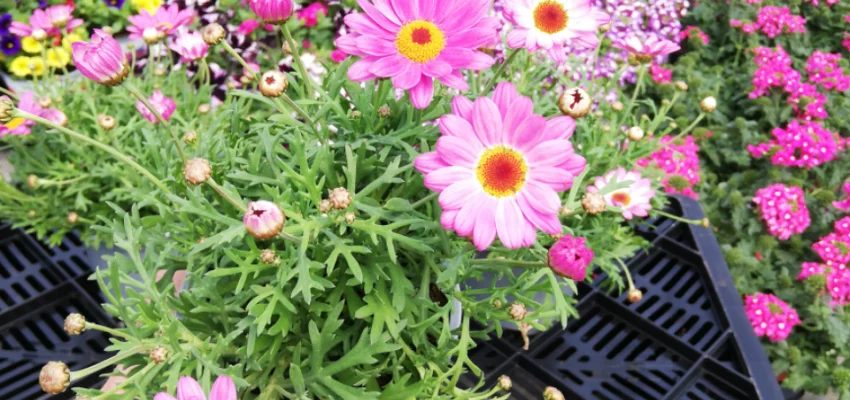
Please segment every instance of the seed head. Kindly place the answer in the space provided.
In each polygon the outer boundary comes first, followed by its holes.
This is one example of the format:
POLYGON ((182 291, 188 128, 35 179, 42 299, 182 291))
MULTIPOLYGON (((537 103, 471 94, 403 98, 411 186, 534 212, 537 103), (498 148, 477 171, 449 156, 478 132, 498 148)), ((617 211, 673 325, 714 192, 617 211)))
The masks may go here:
POLYGON ((212 171, 209 161, 201 158, 195 158, 187 161, 184 168, 184 177, 187 182, 193 185, 198 185, 206 182, 211 177, 212 171))
POLYGON ((192 130, 193 131, 187 131, 184 135, 182 139, 184 143, 189 144, 195 144, 197 141, 198 137, 196 131, 192 130))
POLYGON ((103 114, 99 114, 97 118, 98 119, 98 123, 103 129, 108 131, 114 128, 116 124, 116 122, 114 118, 108 115, 103 114))
POLYGON ((521 303, 516 302, 511 304, 510 308, 509 313, 512 319, 516 321, 521 321, 525 319, 528 314, 528 312, 525 305, 521 303))
POLYGON ((508 392, 510 391, 512 387, 512 383, 511 378, 505 375, 501 375, 503 376, 500 376, 498 382, 498 386, 500 390, 508 392))
POLYGON ((49 97, 43 97, 39 99, 38 104, 43 108, 49 108, 52 104, 52 99, 49 97))
POLYGON ((619 101, 616 101, 610 104, 613 110, 619 112, 623 110, 624 109, 624 105, 623 103, 619 101))
POLYGON ((165 347, 161 346, 156 346, 150 353, 151 360, 156 364, 160 364, 167 360, 169 353, 165 347))
POLYGON ((261 252, 261 260, 264 264, 275 265, 280 263, 280 261, 277 257, 275 251, 270 249, 266 249, 261 252))
POLYGON ((700 107, 704 112, 709 113, 713 112, 715 111, 717 107, 717 103, 715 98, 711 96, 704 98, 700 103, 700 107))
POLYGON ((332 190, 329 195, 328 199, 333 208, 338 209, 343 209, 347 208, 351 204, 352 198, 350 194, 347 189, 341 187, 332 190))
POLYGON ((211 110, 211 108, 210 104, 206 103, 203 103, 198 106, 197 110, 200 114, 204 115, 208 114, 211 110))
POLYGON ((389 118, 391 115, 391 110, 389 106, 387 105, 382 105, 378 110, 378 114, 380 118, 389 118))
POLYGON ((605 199, 602 195, 597 192, 587 192, 582 198, 581 202, 583 209, 591 215, 596 215, 601 213, 605 211, 606 205, 605 199))
POLYGON ((68 367, 64 363, 57 361, 49 361, 42 369, 39 375, 39 383, 43 391, 50 394, 58 394, 64 392, 70 383, 70 372, 68 367))
POLYGON ((212 46, 219 44, 225 37, 226 33, 224 29, 220 24, 216 23, 211 23, 203 28, 202 33, 203 40, 209 45, 212 46))
POLYGON ((81 314, 77 313, 72 313, 67 316, 64 322, 64 330, 70 335, 78 335, 82 333, 85 329, 86 325, 86 320, 81 314))
POLYGON ((643 139, 645 135, 644 131, 638 126, 634 126, 630 128, 629 128, 627 133, 628 137, 630 140, 635 142, 639 141, 643 139))
POLYGON ((356 220, 356 214, 355 216, 354 212, 347 212, 344 217, 346 223, 351 224, 356 220))
POLYGON ((688 90, 688 85, 686 82, 679 80, 681 81, 676 81, 674 84, 677 89, 684 92, 688 90))
POLYGON ((319 211, 322 213, 327 213, 331 210, 332 206, 329 200, 325 199, 319 203, 319 211))
POLYGON ((643 294, 639 289, 634 289, 629 291, 627 296, 630 303, 636 303, 642 300, 643 294))
POLYGON ((259 86, 260 91, 264 96, 273 98, 278 97, 285 92, 288 86, 288 80, 285 74, 276 70, 270 70, 262 74, 260 79, 259 86))
POLYGON ((77 223, 79 219, 79 218, 78 214, 74 211, 72 211, 67 214, 67 222, 69 225, 73 225, 77 223))
POLYGON ((548 387, 543 391, 543 396, 544 400, 565 400, 565 398, 563 394, 557 389, 553 387, 548 387))
POLYGON ((559 108, 563 114, 575 118, 581 118, 587 115, 591 111, 592 105, 591 99, 587 92, 580 88, 575 87, 566 90, 560 97, 558 103, 559 108))
POLYGON ((34 174, 30 174, 27 178, 27 185, 30 189, 34 189, 38 186, 39 182, 39 178, 35 175, 34 174))

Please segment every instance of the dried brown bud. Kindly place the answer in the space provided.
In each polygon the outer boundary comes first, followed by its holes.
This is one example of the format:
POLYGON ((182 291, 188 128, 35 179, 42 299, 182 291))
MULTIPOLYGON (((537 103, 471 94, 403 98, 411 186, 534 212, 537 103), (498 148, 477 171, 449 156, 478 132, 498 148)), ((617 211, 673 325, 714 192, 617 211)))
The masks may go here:
POLYGON ((274 264, 278 264, 281 262, 280 261, 277 257, 275 251, 270 249, 266 249, 261 252, 261 261, 265 264, 273 265, 274 264))
POLYGON ((347 189, 341 187, 332 190, 329 194, 328 199, 333 208, 338 209, 343 209, 347 208, 351 204, 352 198, 350 194, 347 189))
POLYGON ((362 114, 361 112, 357 110, 353 110, 351 114, 351 118, 354 119, 358 119, 360 118, 362 114))
POLYGON ((494 299, 492 303, 492 306, 497 309, 502 307, 502 303, 501 300, 498 299, 494 299))
POLYGON ((72 313, 67 316, 64 322, 64 330, 70 335, 78 335, 82 333, 85 329, 86 325, 86 321, 84 317, 80 314, 76 313, 72 313))
POLYGON ((346 223, 351 224, 356 220, 356 217, 354 213, 352 212, 347 212, 344 216, 344 217, 346 223))
POLYGON ((34 189, 38 186, 39 182, 39 178, 35 175, 34 174, 30 174, 27 178, 27 186, 32 189, 34 189))
POLYGON ((613 110, 618 112, 623 110, 624 109, 624 105, 623 103, 619 101, 616 101, 610 104, 613 110))
POLYGON ((199 158, 187 160, 184 169, 184 177, 187 182, 193 185, 198 185, 204 183, 211 177, 212 171, 209 161, 199 158))
POLYGON ((225 30, 220 24, 216 23, 212 23, 202 28, 202 35, 203 39, 208 45, 213 46, 219 44, 225 38, 226 34, 225 30))
POLYGON ((553 387, 546 387, 543 393, 543 396, 544 400, 565 400, 565 398, 563 394, 557 389, 553 387))
POLYGON ((575 87, 566 90, 560 97, 558 103, 559 108, 563 114, 575 118, 582 118, 591 112, 592 104, 590 97, 587 92, 580 88, 575 87))
POLYGON ((319 211, 323 213, 327 213, 331 210, 332 206, 329 200, 325 199, 320 202, 319 207, 319 211))
POLYGON ((150 356, 152 361, 156 364, 160 364, 167 360, 169 353, 167 349, 162 346, 157 346, 150 352, 150 356))
POLYGON ((391 116, 391 110, 389 106, 387 105, 382 105, 378 110, 378 114, 380 118, 387 118, 391 116))
POLYGON ((42 369, 39 376, 39 383, 43 391, 50 394, 58 394, 64 392, 70 383, 70 370, 64 363, 57 361, 50 361, 42 369))
POLYGON ((596 215, 601 213, 605 211, 606 205, 605 199, 602 195, 597 192, 587 192, 582 198, 581 202, 583 209, 591 215, 596 215))
POLYGON ((79 219, 79 217, 77 213, 73 211, 72 211, 67 214, 67 223, 71 225, 73 225, 77 223, 79 219))
POLYGON ((639 289, 634 289, 629 291, 627 297, 629 302, 632 303, 636 303, 642 300, 643 294, 639 289))
POLYGON ((503 391, 510 391, 512 387, 512 382, 511 378, 505 375, 503 375, 499 377, 498 384, 499 389, 503 391))
POLYGON ((260 91, 264 96, 273 98, 278 97, 285 92, 288 86, 288 80, 285 74, 276 70, 271 70, 264 73, 260 78, 259 87, 260 91))
POLYGON ((528 312, 525 305, 521 303, 516 302, 511 304, 509 311, 511 318, 516 321, 521 321, 525 319, 528 314, 528 312))

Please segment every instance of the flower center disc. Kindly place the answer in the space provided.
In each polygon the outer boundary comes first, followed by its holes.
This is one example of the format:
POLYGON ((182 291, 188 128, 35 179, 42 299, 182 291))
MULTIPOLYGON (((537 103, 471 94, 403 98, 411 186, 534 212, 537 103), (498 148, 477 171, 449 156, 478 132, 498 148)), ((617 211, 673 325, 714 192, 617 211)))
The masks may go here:
POLYGON ((528 169, 526 164, 521 154, 509 148, 503 146, 486 150, 481 157, 476 170, 478 179, 487 193, 498 198, 510 196, 518 192, 524 184, 528 169))
POLYGON ((419 63, 425 63, 436 58, 445 47, 445 38, 443 34, 435 24, 427 21, 419 20, 421 21, 414 21, 402 27, 398 34, 395 44, 399 52, 411 61, 419 63))
POLYGON ((21 118, 15 118, 10 121, 4 125, 4 126, 10 130, 11 130, 15 129, 20 126, 25 122, 25 119, 21 118))
POLYGON ((631 198, 629 194, 625 192, 616 192, 612 194, 611 199, 614 204, 620 207, 624 207, 628 206, 631 202, 631 198))
POLYGON ((546 0, 539 3, 534 9, 533 14, 535 25, 540 31, 550 34, 561 32, 566 28, 568 21, 568 15, 563 5, 553 0, 546 0))

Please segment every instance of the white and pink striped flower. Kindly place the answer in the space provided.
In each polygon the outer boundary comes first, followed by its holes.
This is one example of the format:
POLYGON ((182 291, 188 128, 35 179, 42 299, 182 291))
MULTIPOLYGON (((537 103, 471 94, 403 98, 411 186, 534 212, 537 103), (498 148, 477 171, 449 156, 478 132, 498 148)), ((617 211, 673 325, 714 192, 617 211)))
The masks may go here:
POLYGON ((606 203, 610 206, 621 208, 623 217, 629 220, 636 216, 645 218, 652 207, 650 203, 655 194, 651 184, 651 179, 643 178, 639 172, 633 171, 627 171, 622 167, 607 173, 605 176, 595 178, 595 183, 587 188, 588 192, 601 192, 606 203))
POLYGON ((592 49, 599 45, 597 30, 610 21, 610 16, 598 8, 593 7, 590 0, 506 0, 503 15, 514 26, 514 30, 507 37, 508 46, 512 48, 525 48, 531 52, 541 50, 546 51, 555 61, 562 62, 566 57, 565 47, 592 49))

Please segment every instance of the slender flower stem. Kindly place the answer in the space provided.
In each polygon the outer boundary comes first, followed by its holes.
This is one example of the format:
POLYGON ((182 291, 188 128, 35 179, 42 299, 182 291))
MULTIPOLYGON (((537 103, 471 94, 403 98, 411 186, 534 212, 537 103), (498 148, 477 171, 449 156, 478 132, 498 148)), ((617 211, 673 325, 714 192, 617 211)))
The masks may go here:
POLYGON ((83 378, 91 374, 99 371, 107 367, 115 365, 122 361, 135 355, 142 351, 144 346, 140 345, 121 352, 120 352, 114 356, 107 359, 101 362, 84 369, 76 371, 72 371, 70 375, 70 381, 75 381, 83 378))
POLYGON ((85 330, 95 330, 107 333, 113 336, 122 338, 129 341, 134 342, 138 341, 138 339, 121 331, 94 323, 87 321, 85 325, 85 330))
POLYGON ((230 46, 226 39, 220 43, 228 53, 233 57, 244 67, 245 73, 250 78, 254 81, 256 74, 246 61, 234 50, 232 46, 230 46))
POLYGON ((433 192, 424 198, 412 204, 410 208, 415 209, 429 202, 433 199, 437 197, 439 193, 435 192, 433 192))
POLYGON ((689 126, 677 135, 676 135, 675 139, 681 138, 682 137, 696 127, 699 122, 701 122, 701 120, 705 118, 706 114, 705 113, 701 113, 689 126))
POLYGON ((506 59, 499 67, 491 79, 487 83, 483 89, 482 94, 486 95, 492 88, 496 83, 496 82, 504 72, 508 64, 510 64, 515 57, 519 53, 521 49, 514 49, 511 53, 506 59))
POLYGON ((179 154, 184 163, 188 160, 181 142, 162 115, 137 88, 128 82, 124 82, 124 87, 148 108, 155 116, 160 123, 169 133, 177 148, 179 154))
POLYGON ((107 392, 104 392, 97 396, 91 400, 97 400, 104 399, 112 395, 115 395, 117 392, 122 390, 130 384, 134 384, 136 379, 140 378, 144 379, 149 371, 154 368, 158 365, 152 362, 146 365, 140 370, 129 377, 125 380, 116 385, 113 389, 107 392))
POLYGON ((634 106, 638 95, 641 90, 646 70, 646 66, 642 64, 638 69, 638 73, 637 78, 635 89, 628 105, 626 109, 620 114, 624 115, 628 115, 634 106))
POLYGON ((543 262, 510 260, 504 259, 475 259, 470 261, 470 264, 474 266, 506 266, 514 268, 521 268, 536 269, 548 267, 547 263, 543 262))
POLYGON ((295 64, 302 79, 306 83, 308 95, 307 97, 312 100, 314 96, 313 93, 316 92, 312 79, 308 73, 301 59, 299 48, 296 44, 286 24, 282 24, 281 26, 286 40, 292 53, 295 64))
POLYGON ((74 179, 70 179, 61 181, 43 180, 40 179, 38 185, 39 187, 60 186, 69 184, 77 182, 85 179, 89 176, 85 175, 74 179))
POLYGON ((214 190, 228 202, 243 213, 247 212, 247 207, 240 201, 230 196, 213 178, 209 178, 205 183, 209 186, 214 190))
POLYGON ((15 117, 27 119, 50 127, 73 138, 84 142, 108 153, 137 171, 143 175, 166 194, 171 194, 167 187, 147 169, 140 165, 118 150, 79 133, 64 127, 53 122, 19 109, 15 109, 10 113, 15 117))
POLYGON ((624 264, 621 259, 615 258, 615 260, 621 267, 623 271, 626 276, 628 285, 628 290, 630 291, 635 290, 635 287, 633 279, 627 265, 624 264))
POLYGON ((18 95, 4 88, 0 87, 0 93, 4 94, 9 97, 13 100, 17 102, 19 99, 18 95))
POLYGON ((701 220, 691 220, 680 217, 666 212, 661 210, 653 210, 653 212, 664 217, 671 219, 689 224, 696 225, 700 225, 704 222, 701 220))
POLYGON ((304 118, 307 124, 311 126, 314 130, 317 129, 315 124, 311 117, 310 117, 308 113, 299 106, 287 95, 284 93, 278 98, 282 100, 299 115, 304 118))

